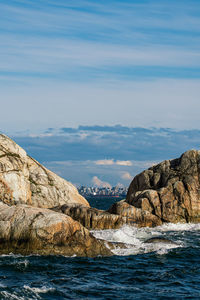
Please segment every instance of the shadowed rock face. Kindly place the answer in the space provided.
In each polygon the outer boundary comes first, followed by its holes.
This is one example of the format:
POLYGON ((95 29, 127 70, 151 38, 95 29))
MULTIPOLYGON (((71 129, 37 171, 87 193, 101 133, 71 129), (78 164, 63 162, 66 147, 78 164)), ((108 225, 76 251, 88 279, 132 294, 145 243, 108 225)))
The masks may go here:
POLYGON ((162 222, 159 217, 156 216, 149 212, 150 211, 143 210, 127 203, 125 200, 121 200, 121 201, 114 203, 108 210, 110 213, 118 215, 122 217, 126 220, 126 224, 134 225, 138 227, 154 227, 162 224, 162 222))
POLYGON ((0 200, 9 205, 20 204, 26 204, 37 207, 42 207, 46 208, 69 203, 76 203, 89 206, 87 200, 81 196, 73 185, 50 171, 33 159, 27 155, 25 151, 7 136, 0 134, 0 200))
MULTIPOLYGON (((159 225, 164 222, 170 222, 174 223, 181 222, 200 222, 200 151, 191 150, 184 153, 180 158, 172 160, 168 160, 161 163, 146 170, 135 177, 130 185, 126 199, 126 203, 130 205, 129 211, 134 210, 138 212, 138 215, 135 215, 135 222, 141 224, 140 220, 144 212, 148 214, 144 217, 146 225, 148 222, 150 227, 151 226, 159 225), (153 219, 157 220, 154 224, 153 219)), ((118 210, 118 214, 124 214, 124 203, 118 210)), ((126 214, 130 215, 131 211, 126 214)), ((113 212, 112 208, 110 211, 113 212)))
POLYGON ((48 209, 31 207, 26 205, 9 206, 0 202, 0 254, 19 253, 24 255, 33 254, 50 255, 48 254, 73 256, 74 255, 83 256, 111 255, 111 252, 107 249, 102 241, 98 240, 91 235, 89 231, 78 222, 63 214, 57 213, 48 209))
POLYGON ((108 212, 94 208, 82 206, 74 205, 62 205, 64 206, 59 206, 52 209, 52 210, 63 213, 73 218, 73 219, 78 221, 84 226, 88 229, 116 229, 126 224, 132 224, 132 220, 122 216, 120 216, 116 214, 112 214, 108 212))

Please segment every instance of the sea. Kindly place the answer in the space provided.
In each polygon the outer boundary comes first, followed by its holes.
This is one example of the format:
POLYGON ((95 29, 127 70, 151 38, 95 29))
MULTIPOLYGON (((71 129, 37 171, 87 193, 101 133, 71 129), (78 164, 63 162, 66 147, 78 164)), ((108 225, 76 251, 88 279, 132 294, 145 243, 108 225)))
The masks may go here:
MULTIPOLYGON (((125 226, 116 230, 104 230, 92 231, 93 235, 104 240, 114 242, 120 242, 125 245, 121 247, 116 246, 113 250, 113 256, 109 257, 82 258, 78 257, 52 256, 41 256, 37 255, 25 256, 11 254, 0 256, 0 299, 116 299, 200 299, 200 224, 168 224, 154 228, 140 228, 125 226), (170 240, 172 242, 145 243, 146 239, 159 237, 170 240)), ((106 210, 114 200, 109 198, 97 199, 89 199, 91 206, 106 210)))

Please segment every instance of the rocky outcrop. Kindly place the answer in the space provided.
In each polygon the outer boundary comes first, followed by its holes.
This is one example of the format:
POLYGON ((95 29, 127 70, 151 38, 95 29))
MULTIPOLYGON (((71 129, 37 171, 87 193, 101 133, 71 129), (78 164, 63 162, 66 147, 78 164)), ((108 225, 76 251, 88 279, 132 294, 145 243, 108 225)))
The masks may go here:
POLYGON ((139 227, 152 227, 157 226, 162 224, 162 222, 159 217, 158 217, 154 215, 150 212, 146 210, 141 209, 129 204, 124 200, 121 200, 121 201, 114 203, 108 210, 109 213, 118 215, 122 217, 126 224, 133 225, 139 227))
POLYGON ((78 205, 74 204, 76 205, 66 205, 60 206, 53 208, 53 210, 58 212, 63 213, 71 217, 75 220, 79 221, 82 225, 88 229, 93 229, 91 230, 100 229, 116 229, 121 227, 126 224, 133 224, 131 218, 128 218, 121 215, 113 214, 110 213, 106 211, 96 209, 96 208, 87 207, 78 205))
POLYGON ((14 205, 19 203, 39 207, 47 208, 70 203, 75 203, 82 204, 89 207, 87 200, 81 196, 73 185, 47 169, 35 160, 27 155, 25 151, 12 140, 4 135, 0 134, 0 200, 9 205, 14 205))
POLYGON ((35 160, 27 155, 25 151, 13 141, 4 135, 0 135, 0 254, 15 253, 19 253, 24 255, 33 254, 38 254, 45 255, 54 254, 86 256, 111 255, 110 250, 105 246, 103 241, 98 240, 84 227, 78 222, 72 219, 70 216, 47 209, 52 207, 72 204, 83 205, 87 210, 89 203, 81 196, 73 185, 47 169, 35 160))
MULTIPOLYGON (((110 251, 101 240, 97 240, 87 229, 115 229, 127 224, 142 227, 148 226, 152 227, 169 222, 200 222, 200 151, 190 150, 177 159, 165 161, 143 172, 135 177, 130 185, 126 199, 113 204, 107 212, 90 207, 87 201, 81 196, 73 185, 55 174, 27 155, 24 150, 5 135, 0 135, 0 254, 14 253, 29 254, 39 254, 46 255, 53 254, 86 256, 111 255, 110 251)), ((107 246, 111 249, 116 246, 111 243, 107 246)))
POLYGON ((79 223, 68 216, 47 209, 31 207, 26 205, 9 206, 1 202, 0 203, 0 254, 17 253, 25 255, 34 254, 47 255, 51 254, 73 256, 71 255, 86 256, 111 255, 111 251, 107 249, 102 241, 98 240, 91 235, 90 232, 79 223))
MULTIPOLYGON (((125 203, 119 205, 117 212, 116 214, 132 216, 139 225, 152 226, 159 225, 162 223, 169 222, 175 223, 180 222, 200 222, 200 151, 191 150, 184 153, 180 158, 172 160, 167 160, 146 170, 135 177, 130 185, 125 203), (144 221, 139 221, 142 217, 144 221)), ((114 213, 114 209, 110 209, 110 212, 114 213)))

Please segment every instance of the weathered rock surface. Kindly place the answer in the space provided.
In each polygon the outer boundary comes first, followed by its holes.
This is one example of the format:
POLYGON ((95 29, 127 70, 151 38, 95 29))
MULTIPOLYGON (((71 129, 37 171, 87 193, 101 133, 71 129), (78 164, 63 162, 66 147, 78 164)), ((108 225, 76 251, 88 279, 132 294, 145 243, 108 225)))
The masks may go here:
POLYGON ((76 205, 64 205, 53 208, 54 211, 60 212, 65 214, 80 222, 80 223, 88 229, 116 229, 121 227, 126 224, 132 224, 132 220, 133 219, 122 216, 123 215, 112 214, 106 211, 96 209, 96 208, 87 207, 78 205, 74 204, 76 205))
POLYGON ((147 211, 129 204, 124 200, 121 200, 121 201, 114 203, 108 210, 109 213, 118 215, 122 217, 126 220, 126 224, 138 226, 136 227, 152 227, 157 226, 162 224, 162 222, 159 217, 158 217, 147 211))
MULTIPOLYGON (((118 204, 116 211, 117 214, 122 215, 133 216, 137 224, 144 226, 154 226, 166 222, 170 222, 174 223, 181 222, 200 222, 200 151, 191 150, 186 152, 178 159, 164 161, 161 163, 146 170, 135 177, 130 185, 126 199, 126 203, 118 204)), ((114 214, 114 208, 109 210, 114 214)))
POLYGON ((68 216, 52 211, 48 209, 31 207, 26 205, 9 206, 1 202, 0 203, 0 254, 19 253, 24 255, 33 254, 50 255, 48 254, 73 256, 74 255, 83 256, 111 255, 111 251, 107 249, 102 241, 98 240, 91 235, 89 231, 78 222, 73 220, 68 216))
POLYGON ((47 169, 35 160, 27 155, 25 151, 12 140, 4 135, 0 134, 0 200, 9 205, 20 204, 26 204, 37 207, 48 208, 69 203, 77 203, 89 206, 87 200, 81 196, 73 185, 47 169))
MULTIPOLYGON (((95 239, 87 229, 116 229, 125 224, 134 225, 141 227, 147 226, 152 227, 168 222, 200 222, 200 151, 192 150, 186 152, 180 158, 163 162, 146 170, 134 178, 129 188, 126 200, 121 201, 113 204, 107 212, 90 207, 86 199, 81 196, 73 185, 47 169, 32 158, 28 156, 24 150, 5 135, 0 135, 0 254, 12 253, 31 254, 54 254, 86 256, 111 255, 110 251, 106 247, 103 241, 95 239)), ((110 249, 115 246, 110 242, 110 249)))

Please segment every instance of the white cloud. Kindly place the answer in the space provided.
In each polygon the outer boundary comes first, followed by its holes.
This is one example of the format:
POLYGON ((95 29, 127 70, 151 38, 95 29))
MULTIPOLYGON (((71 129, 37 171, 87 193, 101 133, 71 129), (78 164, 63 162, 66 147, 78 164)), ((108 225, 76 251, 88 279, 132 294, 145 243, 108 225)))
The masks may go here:
POLYGON ((128 160, 126 161, 119 161, 119 159, 116 163, 117 165, 124 166, 132 166, 132 162, 128 160))
POLYGON ((120 160, 114 161, 114 159, 105 159, 103 160, 99 160, 95 161, 95 164, 98 165, 112 165, 127 166, 132 166, 132 162, 128 160, 126 161, 122 161, 120 160))
POLYGON ((95 186, 100 187, 104 187, 111 188, 111 186, 108 182, 104 182, 101 180, 96 176, 95 176, 92 178, 92 182, 95 186))
POLYGON ((129 181, 133 179, 133 176, 128 172, 124 172, 121 174, 121 178, 125 180, 129 180, 129 181))
POLYGON ((112 159, 106 159, 102 160, 99 160, 95 161, 95 164, 98 165, 114 165, 114 160, 112 159))

